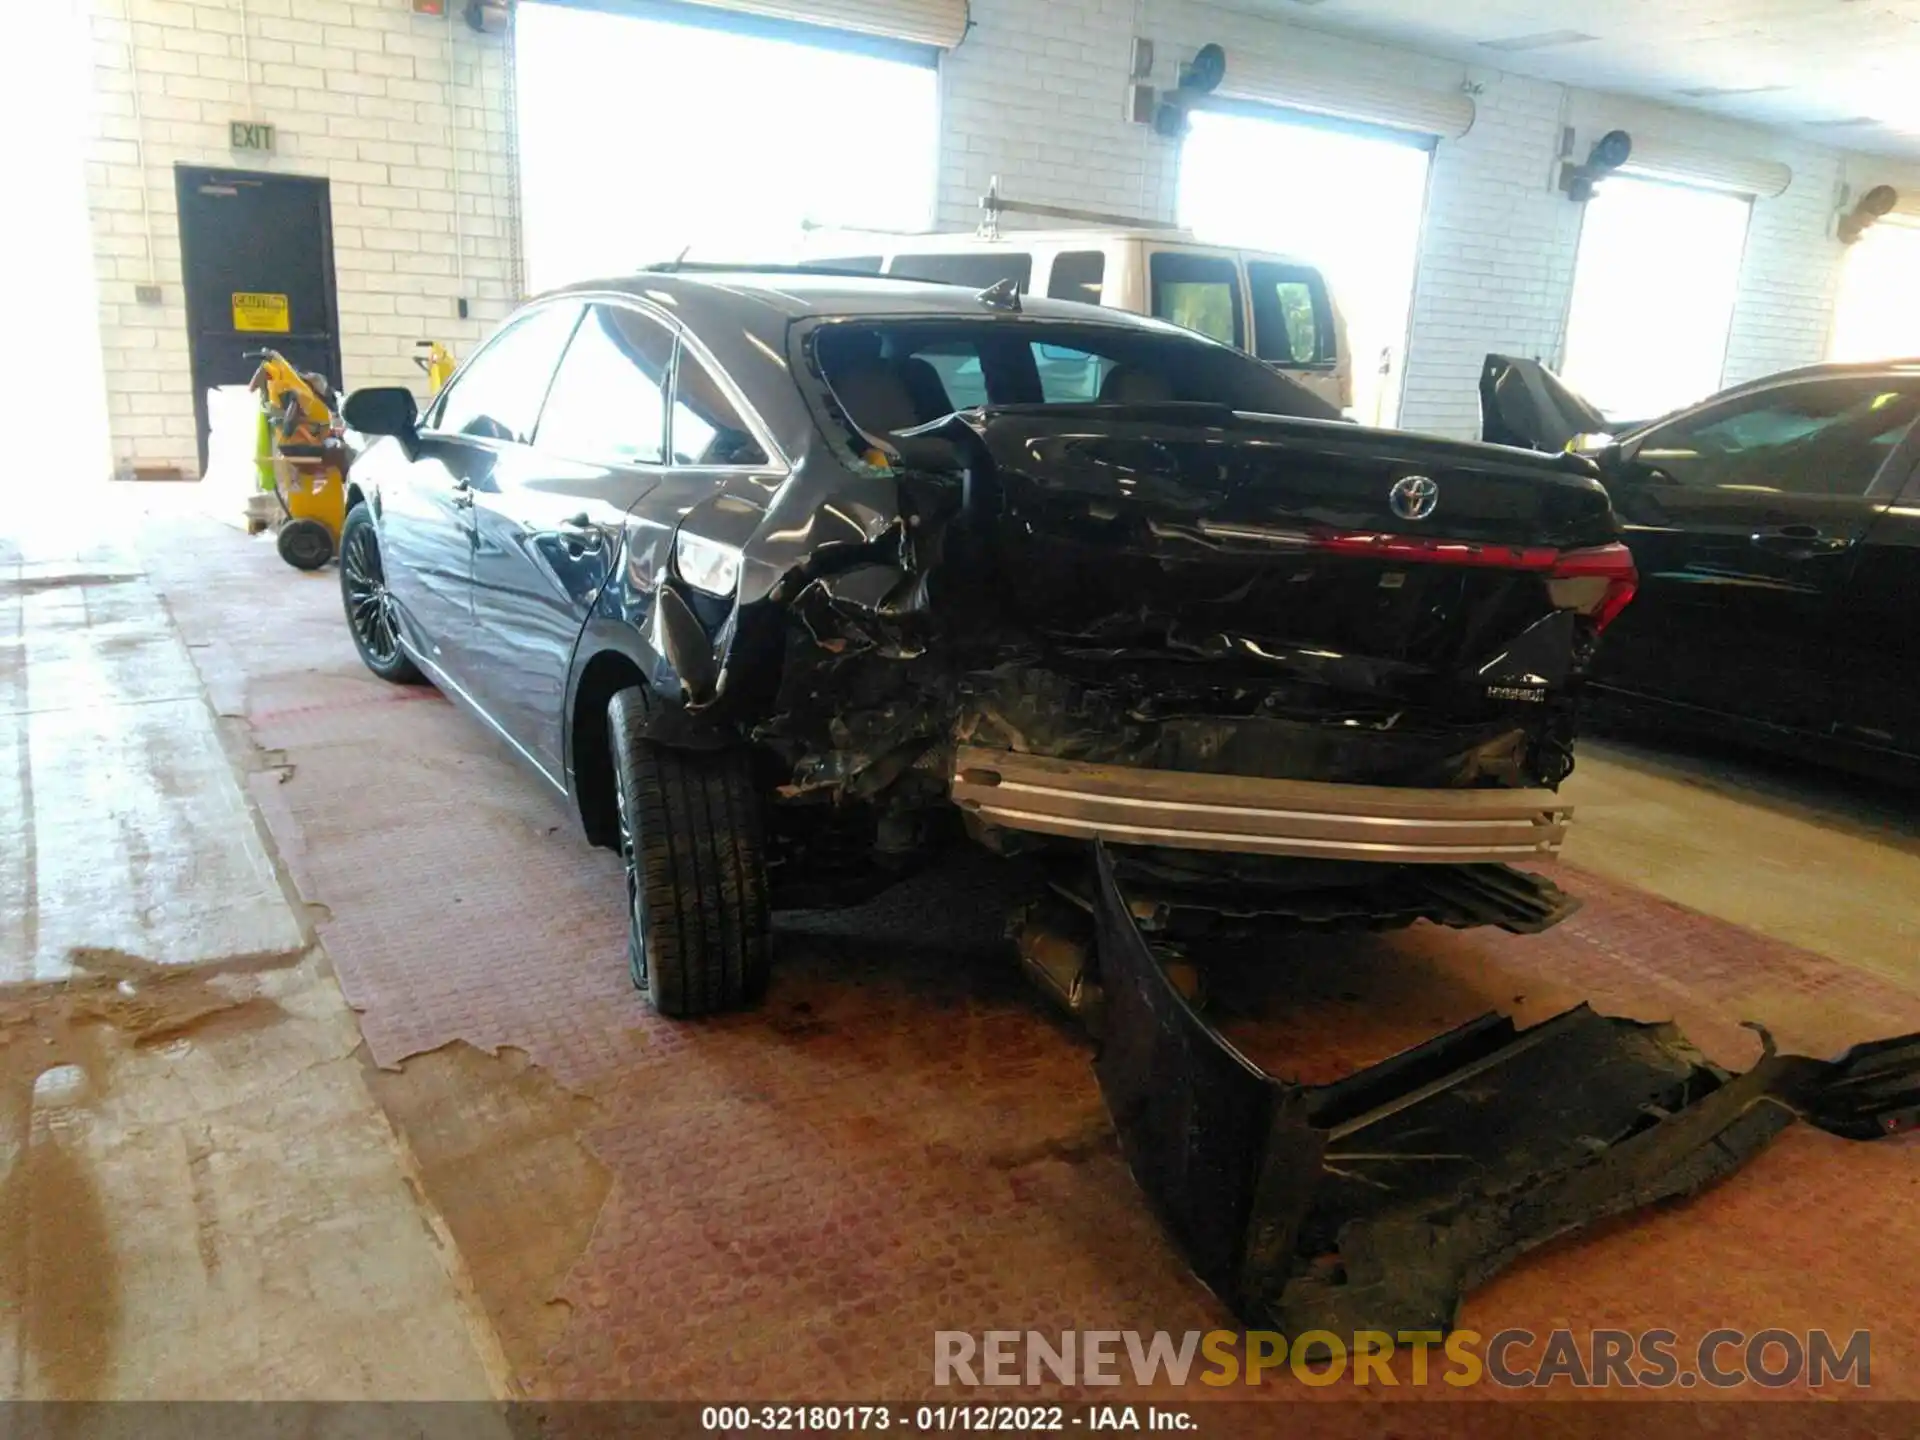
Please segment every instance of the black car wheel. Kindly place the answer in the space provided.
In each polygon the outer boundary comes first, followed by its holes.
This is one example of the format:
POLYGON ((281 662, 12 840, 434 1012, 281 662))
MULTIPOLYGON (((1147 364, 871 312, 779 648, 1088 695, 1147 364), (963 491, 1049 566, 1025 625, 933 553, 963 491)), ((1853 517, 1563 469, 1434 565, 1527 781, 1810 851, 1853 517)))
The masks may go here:
POLYGON ((332 534, 325 525, 316 520, 302 518, 286 521, 280 529, 276 541, 277 551, 284 561, 295 568, 308 571, 321 569, 333 556, 334 547, 332 534))
POLYGON ((634 982, 660 1014, 682 1019, 750 1006, 765 993, 770 967, 770 935, 761 811, 748 757, 739 750, 711 753, 670 750, 641 737, 646 713, 645 694, 637 687, 620 692, 609 704, 609 724, 621 853, 625 865, 629 918, 629 965, 634 982))
POLYGON ((343 602, 350 630, 362 660, 373 673, 395 683, 421 683, 424 677, 401 647, 395 605, 386 585, 377 530, 370 511, 363 501, 349 512, 342 530, 340 571, 343 602))

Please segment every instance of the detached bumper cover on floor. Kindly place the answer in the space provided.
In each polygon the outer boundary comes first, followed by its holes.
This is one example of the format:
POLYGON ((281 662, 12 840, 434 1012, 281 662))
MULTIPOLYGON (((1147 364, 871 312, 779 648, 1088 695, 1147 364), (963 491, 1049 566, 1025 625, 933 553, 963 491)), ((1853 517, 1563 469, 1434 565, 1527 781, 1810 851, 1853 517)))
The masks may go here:
POLYGON ((1411 789, 1241 777, 1091 764, 963 745, 956 753, 951 794, 960 808, 997 827, 1131 845, 1392 863, 1460 864, 1544 859, 1558 852, 1572 809, 1547 790, 1411 789))
POLYGON ((1767 1051, 1755 1068, 1738 1076, 1710 1064, 1675 1028, 1601 1016, 1584 1005, 1524 1031, 1493 1013, 1329 1085, 1296 1085, 1263 1072, 1202 1019, 1174 987, 1132 918, 1105 847, 1098 847, 1098 962, 1104 995, 1097 1077, 1130 1167, 1198 1274, 1249 1323, 1285 1332, 1450 1330, 1463 1295, 1531 1248, 1604 1218, 1699 1189, 1742 1166, 1798 1117, 1844 1138, 1873 1139, 1920 1123, 1920 1035, 1858 1046, 1831 1063, 1767 1051))

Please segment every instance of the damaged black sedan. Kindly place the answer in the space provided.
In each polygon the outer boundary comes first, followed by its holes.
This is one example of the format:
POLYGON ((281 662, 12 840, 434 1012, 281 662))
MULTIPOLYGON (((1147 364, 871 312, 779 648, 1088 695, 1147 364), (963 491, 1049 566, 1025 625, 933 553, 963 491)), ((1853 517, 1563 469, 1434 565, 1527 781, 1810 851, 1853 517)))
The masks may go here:
POLYGON ((373 671, 398 682, 426 677, 481 716, 576 806, 588 837, 626 857, 634 979, 664 1014, 690 1016, 750 1003, 766 984, 770 908, 860 892, 959 838, 1059 862, 1061 903, 1094 909, 1088 840, 1106 841, 1143 926, 1478 924, 1542 929, 1572 903, 1525 865, 1554 855, 1570 817, 1555 789, 1571 770, 1579 686, 1601 631, 1632 597, 1636 576, 1589 462, 1360 428, 1255 360, 1165 323, 1011 293, 791 271, 665 269, 532 301, 467 362, 422 417, 405 390, 361 390, 346 402, 348 424, 373 437, 352 468, 341 583, 355 643, 373 671))

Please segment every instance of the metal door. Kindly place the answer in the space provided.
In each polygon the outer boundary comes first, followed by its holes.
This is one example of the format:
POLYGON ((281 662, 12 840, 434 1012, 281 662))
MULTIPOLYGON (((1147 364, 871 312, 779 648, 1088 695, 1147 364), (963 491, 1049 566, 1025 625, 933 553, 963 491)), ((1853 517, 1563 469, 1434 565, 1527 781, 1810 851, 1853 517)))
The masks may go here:
POLYGON ((342 385, 328 182, 320 178, 178 166, 175 173, 199 460, 204 472, 208 451, 208 389, 248 382, 256 365, 246 354, 266 346, 279 351, 300 370, 319 372, 338 390, 342 385))

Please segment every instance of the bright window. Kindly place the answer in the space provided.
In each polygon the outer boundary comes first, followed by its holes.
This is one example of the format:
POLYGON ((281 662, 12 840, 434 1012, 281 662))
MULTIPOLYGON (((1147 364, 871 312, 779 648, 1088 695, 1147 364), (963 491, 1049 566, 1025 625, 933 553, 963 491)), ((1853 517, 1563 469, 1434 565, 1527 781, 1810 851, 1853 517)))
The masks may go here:
POLYGON ((1626 176, 1607 178, 1585 207, 1561 374, 1568 384, 1616 422, 1650 419, 1703 398, 1720 388, 1751 206, 1746 197, 1626 176))
MULTIPOLYGON (((1192 114, 1192 132, 1181 149, 1179 220, 1205 240, 1292 255, 1322 271, 1345 318, 1353 372, 1354 414, 1364 422, 1392 424, 1397 414, 1428 178, 1429 152, 1414 136, 1402 139, 1233 113, 1202 110, 1192 114)), ((1311 301, 1277 283, 1255 298, 1256 319, 1269 301, 1293 333, 1312 317, 1311 301)))
POLYGON ((516 88, 528 283, 534 292, 688 253, 690 259, 777 259, 798 249, 809 227, 925 230, 933 217, 939 83, 932 64, 710 27, 522 1, 516 9, 516 88))
POLYGON ((1849 248, 1844 267, 1829 352, 1833 360, 1852 361, 1920 356, 1920 234, 1920 227, 1884 222, 1869 229, 1858 243, 1849 248))

